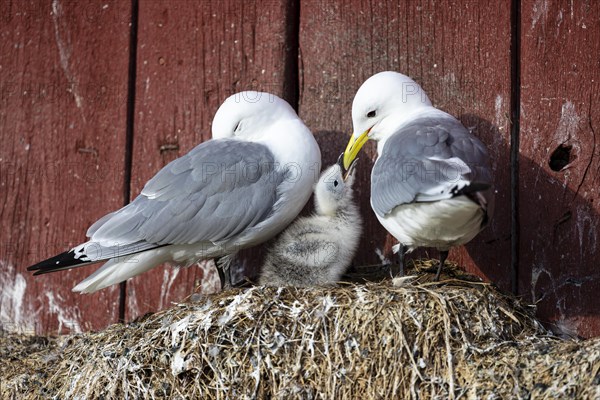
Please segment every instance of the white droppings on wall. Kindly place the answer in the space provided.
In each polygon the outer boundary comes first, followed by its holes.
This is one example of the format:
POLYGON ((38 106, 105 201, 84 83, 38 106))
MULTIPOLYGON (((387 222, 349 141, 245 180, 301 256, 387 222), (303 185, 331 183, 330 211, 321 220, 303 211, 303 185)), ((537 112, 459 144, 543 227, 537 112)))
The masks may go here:
MULTIPOLYGON (((169 294, 173 283, 179 273, 180 267, 173 267, 171 268, 165 268, 163 271, 163 281, 161 285, 160 298, 159 305, 159 309, 162 309, 164 306, 167 298, 169 294)), ((180 298, 176 300, 181 300, 180 298)))
POLYGON ((581 121, 581 117, 577 113, 574 105, 571 101, 567 101, 562 105, 561 114, 558 126, 555 132, 553 140, 559 143, 564 143, 571 139, 577 137, 577 132, 581 121))
POLYGON ((567 338, 574 338, 578 337, 579 324, 576 319, 562 317, 556 321, 552 330, 555 334, 567 338))
POLYGON ((561 10, 560 9, 557 15, 555 25, 556 23, 556 29, 555 38, 559 38, 558 37, 560 33, 560 27, 563 21, 563 11, 561 10))
POLYGON ((134 318, 141 316, 140 308, 137 301, 137 297, 135 289, 135 285, 127 284, 127 295, 126 297, 129 314, 131 316, 134 318))
POLYGON ((576 214, 576 224, 579 243, 579 254, 582 261, 586 258, 584 253, 591 254, 596 254, 597 242, 598 220, 589 213, 586 207, 578 207, 576 214))
POLYGON ((64 74, 69 84, 69 91, 74 97, 77 108, 81 110, 81 114, 83 122, 86 122, 85 114, 83 111, 83 99, 79 92, 79 82, 72 72, 69 64, 71 55, 71 43, 68 33, 65 41, 65 31, 60 27, 63 16, 63 11, 59 0, 53 0, 52 5, 52 15, 55 35, 55 39, 59 52, 60 64, 64 74))
POLYGON ((200 287, 196 290, 201 294, 206 294, 215 293, 221 290, 221 283, 216 267, 214 260, 209 260, 201 261, 196 264, 203 272, 203 278, 200 287))
POLYGON ((14 267, 8 263, 0 260, 0 327, 7 332, 32 333, 35 328, 35 313, 30 305, 25 303, 25 295, 27 284, 23 275, 15 271, 14 267))
POLYGON ((48 307, 49 313, 56 314, 59 326, 58 327, 58 332, 61 332, 64 327, 68 328, 72 333, 81 333, 82 331, 79 321, 79 314, 78 310, 68 306, 63 305, 64 300, 60 295, 56 295, 52 292, 46 292, 45 295, 48 301, 48 307))
POLYGON ((379 259, 382 264, 386 265, 391 264, 390 260, 387 258, 381 249, 377 247, 376 249, 375 247, 375 253, 379 259))
POLYGON ((536 289, 537 283, 539 279, 542 274, 549 275, 550 275, 548 271, 543 268, 542 266, 534 265, 533 266, 531 270, 531 282, 530 289, 531 299, 532 303, 536 303, 539 299, 538 299, 535 291, 536 289))
POLYGON ((495 102, 495 119, 494 123, 499 129, 503 128, 504 123, 503 112, 503 99, 502 95, 498 94, 496 97, 495 102))
POLYGON ((532 17, 531 30, 535 29, 536 26, 541 17, 544 23, 547 18, 548 14, 548 4, 547 0, 539 0, 534 3, 533 8, 532 17))
MULTIPOLYGON (((549 151, 552 152, 559 146, 563 144, 571 146, 571 152, 576 156, 580 153, 581 147, 578 140, 579 126, 582 119, 577 112, 574 104, 570 101, 566 101, 562 106, 561 111, 561 116, 556 130, 553 137, 549 151)), ((570 169, 564 168, 562 176, 562 184, 564 189, 566 189, 571 175, 570 169)))

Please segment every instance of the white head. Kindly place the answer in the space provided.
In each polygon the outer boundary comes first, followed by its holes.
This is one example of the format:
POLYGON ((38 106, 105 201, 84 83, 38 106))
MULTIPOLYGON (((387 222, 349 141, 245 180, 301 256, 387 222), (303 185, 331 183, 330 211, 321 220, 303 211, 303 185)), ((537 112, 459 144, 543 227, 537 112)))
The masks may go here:
POLYGON ((333 165, 321 173, 319 180, 315 187, 315 206, 318 214, 323 215, 334 216, 340 207, 346 206, 352 200, 352 185, 354 181, 354 162, 351 166, 345 176, 340 162, 333 165))
POLYGON ((252 91, 244 91, 235 94, 226 99, 217 111, 214 117, 212 125, 212 135, 213 139, 240 137, 249 139, 263 131, 261 128, 277 120, 287 118, 298 118, 296 113, 290 105, 284 100, 275 95, 269 93, 252 91))
POLYGON ((430 100, 419 84, 407 76, 396 72, 386 71, 374 75, 365 81, 358 90, 354 98, 352 108, 353 133, 345 153, 344 166, 349 165, 367 140, 371 139, 378 140, 384 139, 390 134, 400 121, 410 114, 421 109, 433 107, 430 100))
POLYGON ((354 98, 352 107, 353 135, 358 137, 366 131, 370 130, 369 137, 376 140, 380 137, 379 126, 384 119, 397 115, 406 115, 425 107, 431 107, 431 101, 421 87, 413 80, 407 76, 396 72, 386 71, 374 75, 365 81, 358 90, 354 98))

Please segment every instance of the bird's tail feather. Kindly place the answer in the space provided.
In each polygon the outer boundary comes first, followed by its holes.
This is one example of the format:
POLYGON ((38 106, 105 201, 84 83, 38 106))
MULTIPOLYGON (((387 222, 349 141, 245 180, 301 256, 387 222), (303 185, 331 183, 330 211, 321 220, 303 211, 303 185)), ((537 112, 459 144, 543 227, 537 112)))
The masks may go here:
POLYGON ((73 288, 73 292, 91 293, 115 284, 119 283, 148 271, 153 268, 168 261, 168 257, 163 248, 156 248, 142 253, 132 254, 114 259, 110 260, 97 270, 73 288))
POLYGON ((484 213, 481 224, 482 228, 488 225, 491 216, 489 206, 489 196, 490 195, 486 196, 485 191, 491 188, 491 185, 487 183, 477 182, 473 182, 461 190, 459 195, 465 195, 472 201, 480 206, 484 213))
POLYGON ((473 181, 468 184, 460 189, 453 192, 453 196, 467 195, 487 190, 491 187, 491 184, 482 182, 473 181))
POLYGON ((420 202, 430 202, 444 200, 463 195, 469 195, 489 189, 491 185, 487 183, 479 182, 473 182, 463 179, 461 179, 456 182, 451 183, 446 183, 440 186, 433 186, 427 191, 416 195, 415 201, 420 202))
POLYGON ((165 246, 141 241, 124 245, 103 246, 98 243, 90 241, 82 244, 70 250, 40 262, 27 268, 28 271, 36 271, 33 275, 39 275, 88 265, 94 263, 115 258, 120 259, 130 254, 136 254, 148 250, 165 246))
POLYGON ((80 258, 76 258, 74 250, 70 250, 40 262, 27 268, 28 271, 35 271, 33 275, 39 275, 63 270, 85 266, 98 261, 85 261, 80 258))

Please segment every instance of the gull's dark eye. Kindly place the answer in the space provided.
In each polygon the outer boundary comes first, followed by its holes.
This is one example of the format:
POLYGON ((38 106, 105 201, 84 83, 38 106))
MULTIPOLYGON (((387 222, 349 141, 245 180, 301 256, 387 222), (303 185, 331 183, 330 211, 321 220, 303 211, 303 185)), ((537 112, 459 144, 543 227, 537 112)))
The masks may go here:
POLYGON ((337 187, 339 184, 338 180, 335 180, 333 184, 334 184, 334 187, 337 187))
POLYGON ((373 110, 369 112, 368 111, 367 116, 368 118, 372 118, 376 116, 376 112, 377 111, 373 110))
POLYGON ((238 132, 241 126, 241 121, 237 123, 234 129, 234 132, 238 132))

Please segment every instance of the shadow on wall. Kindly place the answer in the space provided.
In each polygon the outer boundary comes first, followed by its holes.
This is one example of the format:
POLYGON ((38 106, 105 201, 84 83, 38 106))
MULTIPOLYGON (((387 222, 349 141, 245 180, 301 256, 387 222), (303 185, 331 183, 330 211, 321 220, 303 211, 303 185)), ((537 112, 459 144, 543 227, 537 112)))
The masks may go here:
MULTIPOLYGON (((557 333, 590 337, 600 334, 600 303, 595 298, 600 291, 600 271, 597 267, 597 229, 600 219, 592 198, 587 199, 573 189, 573 181, 569 187, 569 169, 586 168, 589 160, 578 158, 573 145, 557 143, 554 147, 543 148, 543 164, 523 155, 519 155, 519 263, 518 280, 519 294, 526 301, 537 305, 537 316, 557 333)), ((508 161, 510 147, 497 127, 489 121, 470 114, 460 116, 461 121, 488 146, 496 174, 497 198, 494 224, 465 247, 483 274, 494 282, 505 282, 510 274, 510 165, 508 161)))

